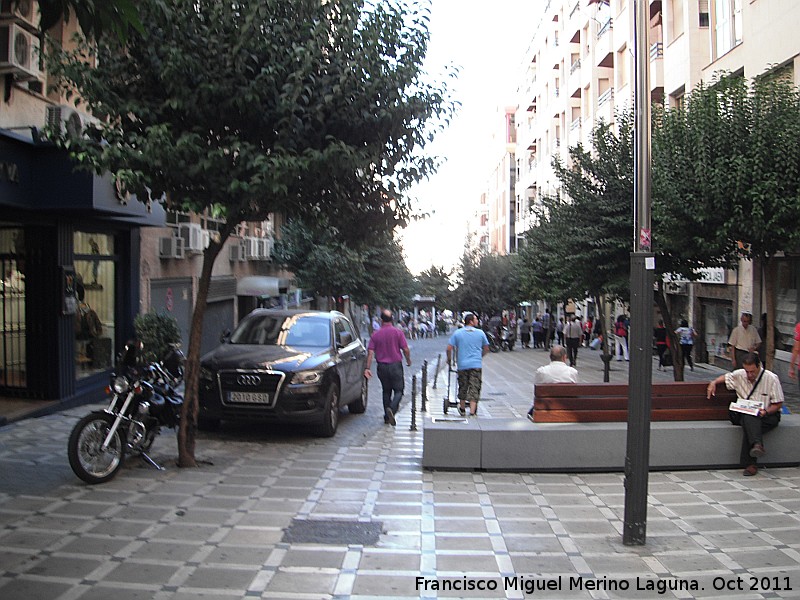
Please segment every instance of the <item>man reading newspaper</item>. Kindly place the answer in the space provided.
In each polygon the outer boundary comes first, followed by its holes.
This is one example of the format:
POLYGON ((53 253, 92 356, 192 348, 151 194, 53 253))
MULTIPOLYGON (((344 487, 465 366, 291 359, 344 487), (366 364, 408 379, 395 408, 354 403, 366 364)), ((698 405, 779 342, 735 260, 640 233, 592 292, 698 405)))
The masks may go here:
POLYGON ((766 453, 763 442, 763 434, 779 425, 784 396, 778 376, 762 367, 758 354, 750 352, 742 358, 742 367, 718 377, 709 383, 706 396, 710 398, 715 395, 716 386, 724 382, 728 389, 737 392, 737 401, 730 404, 730 417, 732 424, 743 427, 742 449, 740 459, 743 466, 745 477, 757 474, 757 459, 766 453))

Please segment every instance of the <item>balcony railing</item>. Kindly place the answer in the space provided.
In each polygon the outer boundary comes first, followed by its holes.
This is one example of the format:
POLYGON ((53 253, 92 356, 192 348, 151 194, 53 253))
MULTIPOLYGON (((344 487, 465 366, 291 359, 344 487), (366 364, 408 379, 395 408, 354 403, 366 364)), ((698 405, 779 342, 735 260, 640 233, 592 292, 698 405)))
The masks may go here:
POLYGON ((571 64, 570 70, 570 74, 572 74, 581 67, 581 61, 582 60, 578 59, 576 61, 571 64))
POLYGON ((659 58, 663 57, 663 42, 656 42, 651 45, 650 50, 650 60, 653 61, 659 58))
POLYGON ((580 0, 577 0, 574 5, 569 15, 570 18, 572 18, 576 12, 580 11, 580 0))
POLYGON ((572 121, 570 126, 570 130, 575 130, 580 128, 581 126, 581 117, 578 117, 572 121))
POLYGON ((601 106, 610 100, 614 98, 614 92, 613 88, 609 88, 609 89, 602 93, 598 98, 598 106, 601 106))
POLYGON ((610 18, 602 25, 597 34, 598 39, 613 28, 613 23, 611 18, 610 18))

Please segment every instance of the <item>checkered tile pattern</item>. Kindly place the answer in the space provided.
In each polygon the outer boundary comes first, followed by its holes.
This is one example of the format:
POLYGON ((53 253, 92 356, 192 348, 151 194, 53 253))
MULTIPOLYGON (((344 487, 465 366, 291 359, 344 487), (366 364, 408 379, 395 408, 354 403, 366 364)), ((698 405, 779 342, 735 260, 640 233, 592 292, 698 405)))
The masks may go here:
MULTIPOLYGON (((646 546, 623 546, 624 490, 622 474, 538 474, 423 471, 420 466, 423 429, 412 430, 409 403, 399 412, 397 428, 383 425, 378 404, 364 416, 375 423, 369 435, 345 433, 331 440, 299 437, 217 434, 204 436, 198 443, 198 459, 209 461, 192 471, 173 468, 175 439, 167 432, 157 440, 153 458, 169 468, 159 473, 132 459, 116 479, 101 486, 85 486, 68 470, 65 448, 68 431, 87 408, 19 422, 0 429, 0 599, 41 600, 248 598, 306 599, 431 598, 800 598, 800 469, 765 469, 757 477, 743 478, 739 470, 651 473, 646 546), (377 545, 284 542, 284 531, 297 518, 383 523, 377 545), (446 591, 430 587, 450 581, 496 584, 495 591, 446 591), (635 590, 648 581, 694 582, 698 590, 635 590), (570 588, 570 578, 582 582, 628 582, 629 590, 570 588), (750 585, 751 576, 772 584, 770 589, 732 591, 718 586, 750 585), (561 588, 526 593, 524 585, 559 583, 561 588), (417 586, 417 578, 428 579, 428 586, 417 586)), ((489 356, 480 418, 526 412, 525 394, 489 356)), ((429 391, 429 411, 441 411, 442 389, 429 391)))

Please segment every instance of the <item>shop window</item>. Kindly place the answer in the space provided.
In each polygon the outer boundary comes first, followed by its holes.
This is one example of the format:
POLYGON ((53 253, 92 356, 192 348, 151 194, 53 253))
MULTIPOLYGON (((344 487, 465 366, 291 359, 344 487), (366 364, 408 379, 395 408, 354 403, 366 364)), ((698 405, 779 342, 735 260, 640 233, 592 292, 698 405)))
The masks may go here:
POLYGON ((112 235, 84 232, 75 232, 74 239, 75 294, 78 304, 74 323, 75 343, 76 377, 80 379, 97 372, 109 369, 113 365, 115 330, 115 288, 116 266, 114 258, 114 239, 112 235))
POLYGON ((713 364, 715 358, 728 358, 727 343, 733 327, 733 309, 731 303, 704 303, 702 307, 703 311, 703 318, 702 329, 704 337, 705 346, 708 353, 708 362, 713 364))
POLYGON ((26 344, 26 323, 25 302, 26 304, 24 258, 24 230, 19 227, 0 224, 0 272, 2 276, 0 283, 0 315, 2 319, 2 337, 0 341, 0 388, 23 388, 27 387, 26 344))

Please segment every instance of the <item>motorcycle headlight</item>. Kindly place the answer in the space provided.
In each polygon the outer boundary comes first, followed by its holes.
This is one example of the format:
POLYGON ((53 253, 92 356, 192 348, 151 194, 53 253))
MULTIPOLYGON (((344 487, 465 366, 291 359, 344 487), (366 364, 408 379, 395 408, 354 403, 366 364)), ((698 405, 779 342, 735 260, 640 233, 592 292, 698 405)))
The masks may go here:
POLYGON ((127 378, 120 376, 118 376, 113 378, 111 385, 113 392, 120 395, 128 392, 129 388, 129 384, 127 378))
POLYGON ((301 371, 296 373, 293 378, 293 383, 308 385, 319 384, 322 380, 325 372, 321 370, 312 370, 310 371, 301 371))

